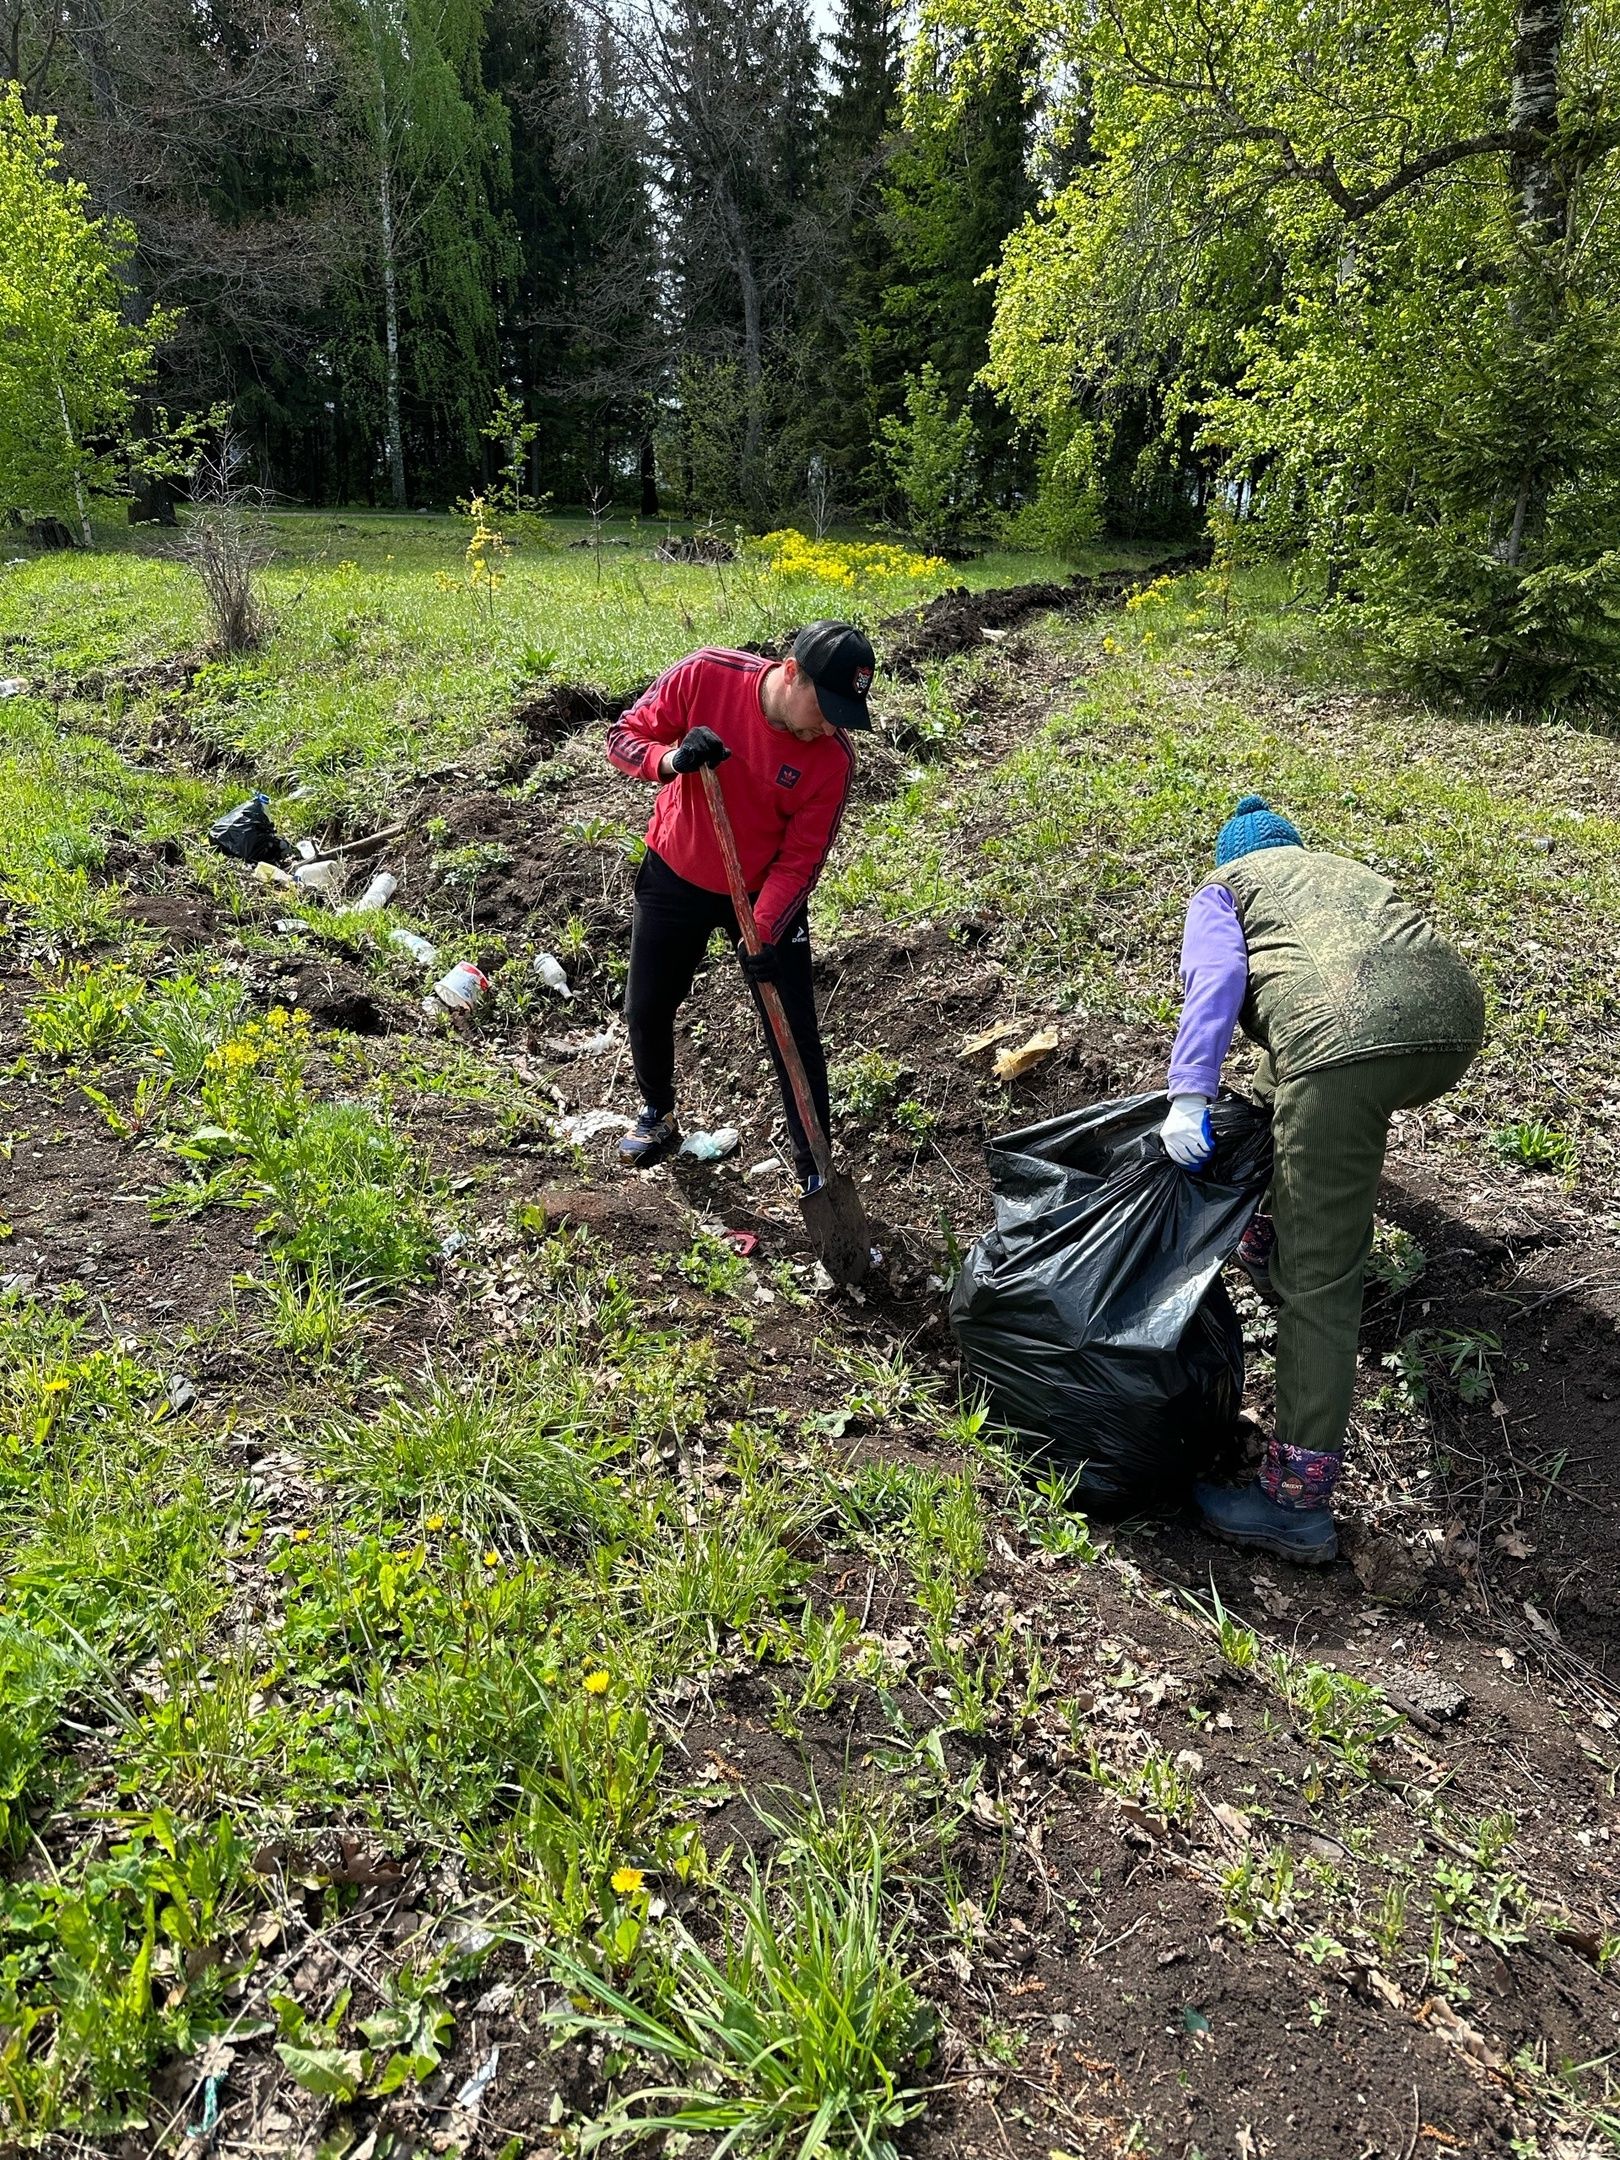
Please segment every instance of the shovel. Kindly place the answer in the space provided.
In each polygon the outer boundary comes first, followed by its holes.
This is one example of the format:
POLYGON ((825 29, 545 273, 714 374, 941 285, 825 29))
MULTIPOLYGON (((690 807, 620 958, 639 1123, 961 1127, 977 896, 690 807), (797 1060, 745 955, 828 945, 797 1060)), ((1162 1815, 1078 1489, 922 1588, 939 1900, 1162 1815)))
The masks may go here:
MULTIPOLYGON (((830 1147, 812 1103, 807 1077, 775 983, 758 984, 760 998, 779 1052, 821 1184, 815 1192, 801 1198, 801 1210, 815 1250, 831 1278, 845 1285, 857 1284, 869 1272, 872 1232, 862 1204, 849 1175, 833 1169, 830 1147)), ((744 946, 749 953, 758 953, 762 946, 716 769, 704 766, 702 780, 726 870, 730 893, 744 946)))

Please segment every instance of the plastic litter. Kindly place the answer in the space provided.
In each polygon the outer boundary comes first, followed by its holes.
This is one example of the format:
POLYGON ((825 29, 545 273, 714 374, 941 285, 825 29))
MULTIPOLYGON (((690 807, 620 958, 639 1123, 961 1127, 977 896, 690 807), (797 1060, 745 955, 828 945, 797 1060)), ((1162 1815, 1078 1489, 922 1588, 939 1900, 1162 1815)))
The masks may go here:
POLYGON ((1271 1168, 1271 1130, 1265 1113, 1244 1099, 1224 1094, 1211 1110, 1217 1150, 1209 1172, 1193 1177, 1168 1160, 1158 1136, 1168 1098, 1156 1093, 1099 1105, 1003 1135, 988 1150, 997 1226, 974 1244, 957 1278, 950 1313, 969 1373, 988 1387, 993 1414, 1041 1457, 1080 1467, 1079 1497, 1094 1508, 1173 1507, 1235 1426, 1243 1383, 1242 1330, 1219 1275, 1265 1191, 1271 1168))
POLYGON ((780 1173, 783 1167, 778 1157, 772 1156, 761 1160, 748 1167, 744 1174, 746 1180, 751 1182, 758 1181, 780 1173))
POLYGON ((428 939, 400 926, 393 926, 389 932, 389 943, 424 966, 432 965, 437 960, 437 949, 428 939))
POLYGON ((727 1228, 721 1233, 724 1240, 732 1246, 741 1257, 752 1257, 757 1251, 759 1246, 758 1234, 740 1229, 727 1228))
POLYGON ((573 998, 574 993, 565 971, 555 956, 548 953, 541 953, 533 960, 533 970, 550 989, 565 1000, 573 998))
POLYGON ((472 962, 460 962, 453 967, 435 983, 431 992, 423 1002, 423 1010, 430 1018, 443 1009, 458 1019, 471 1019, 477 1012, 490 992, 489 979, 472 962))
POLYGON ((226 855, 251 864, 265 861, 280 864, 287 856, 287 844, 276 831, 267 808, 268 798, 260 792, 220 817, 209 827, 207 837, 211 845, 226 855))
POLYGON ((575 1144, 581 1145, 610 1131, 625 1131, 631 1128, 633 1121, 628 1117, 610 1110, 599 1108, 557 1119, 557 1129, 567 1139, 575 1144))
POLYGON ((681 1156, 704 1162, 711 1162, 723 1159, 735 1151, 739 1145, 740 1135, 736 1128, 724 1127, 709 1131, 694 1131, 684 1137, 677 1152, 681 1156))
POLYGON ((566 1059, 600 1054, 614 1047, 619 1038, 613 1028, 605 1028, 598 1031, 576 1030, 562 1036, 546 1038, 546 1047, 556 1056, 566 1059))
POLYGON ((167 1406, 171 1415, 180 1416, 194 1408, 198 1399, 196 1387, 187 1376, 177 1373, 170 1378, 166 1391, 167 1406))
POLYGON ((344 874, 342 863, 330 858, 323 858, 312 861, 298 863, 292 873, 293 880, 303 890, 329 898, 334 897, 341 888, 344 874))
POLYGON ((355 912, 371 912, 380 910, 386 907, 397 889, 398 879, 389 872, 380 871, 372 879, 358 899, 353 904, 355 912))
POLYGON ((478 2109, 486 2091, 496 2078, 501 2049, 497 2043, 480 2067, 457 2091, 454 2105, 459 2109, 478 2109))
POLYGON ((294 878, 268 859, 253 864, 252 875, 255 881, 267 885, 292 885, 296 882, 294 878))
POLYGON ((15 677, 0 678, 0 698, 11 698, 24 694, 28 687, 26 679, 15 677))

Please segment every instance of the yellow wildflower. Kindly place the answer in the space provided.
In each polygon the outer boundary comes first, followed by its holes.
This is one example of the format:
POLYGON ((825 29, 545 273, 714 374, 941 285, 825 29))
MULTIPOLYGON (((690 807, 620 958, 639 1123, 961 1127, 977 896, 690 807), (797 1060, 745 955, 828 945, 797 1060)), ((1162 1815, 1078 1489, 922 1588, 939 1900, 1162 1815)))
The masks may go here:
POLYGON ((435 1515, 425 1519, 424 1528, 429 1534, 442 1530, 445 1526, 446 1517, 439 1515, 435 1515))
POLYGON ((494 1569, 500 1565, 500 1555, 494 1549, 484 1551, 483 1557, 483 1563, 486 1567, 494 1569))
POLYGON ((605 1670, 597 1669, 585 1675, 583 1683, 586 1692, 594 1696, 600 1696, 606 1692, 610 1684, 611 1675, 605 1670))
POLYGON ((622 1864, 611 1876, 611 1887, 618 1895, 628 1895, 642 1888, 645 1873, 637 1868, 622 1864))
POLYGON ((292 1532, 292 1542, 301 1544, 310 1541, 313 1533, 308 1527, 302 1527, 292 1532))

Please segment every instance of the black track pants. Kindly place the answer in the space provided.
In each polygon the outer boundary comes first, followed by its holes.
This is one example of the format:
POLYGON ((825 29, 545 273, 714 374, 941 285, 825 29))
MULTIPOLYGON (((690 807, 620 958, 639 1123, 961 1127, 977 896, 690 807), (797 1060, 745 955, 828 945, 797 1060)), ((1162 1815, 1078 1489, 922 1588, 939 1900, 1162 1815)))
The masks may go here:
MULTIPOLYGON (((625 1012, 633 1064, 644 1101, 662 1114, 676 1107, 674 1020, 689 991, 712 932, 720 927, 735 947, 741 936, 729 895, 709 892, 678 876, 657 854, 649 850, 637 875, 625 1012)), ((807 916, 802 915, 779 941, 781 964, 777 987, 809 1082, 811 1097, 825 1131, 830 1123, 826 1067, 816 1012, 807 916)), ((813 1167, 809 1148, 757 989, 750 985, 781 1091, 798 1169, 805 1175, 813 1167)))

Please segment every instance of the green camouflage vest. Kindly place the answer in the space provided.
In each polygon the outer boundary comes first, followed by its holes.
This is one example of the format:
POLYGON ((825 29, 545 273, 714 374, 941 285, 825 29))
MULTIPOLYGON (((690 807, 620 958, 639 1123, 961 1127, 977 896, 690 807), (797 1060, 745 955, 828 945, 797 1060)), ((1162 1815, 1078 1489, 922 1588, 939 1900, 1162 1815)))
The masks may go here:
POLYGON ((1477 981, 1460 957, 1381 875, 1346 858, 1290 846, 1263 849, 1230 862, 1209 881, 1231 892, 1249 952, 1249 987, 1241 1017, 1245 1032, 1269 1052, 1278 1082, 1312 1070, 1401 1050, 1476 1049, 1483 1035, 1483 998, 1477 981))

